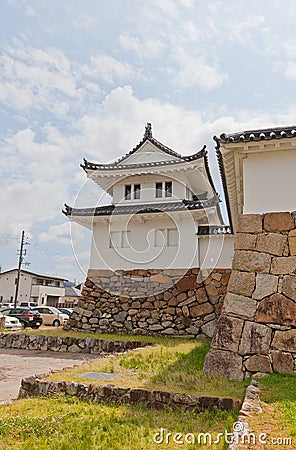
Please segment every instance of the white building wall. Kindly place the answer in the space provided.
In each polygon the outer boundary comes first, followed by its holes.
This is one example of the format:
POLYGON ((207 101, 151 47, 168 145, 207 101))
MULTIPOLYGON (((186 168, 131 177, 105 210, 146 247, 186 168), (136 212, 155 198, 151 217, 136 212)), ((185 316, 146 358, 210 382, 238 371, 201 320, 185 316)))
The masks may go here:
MULTIPOLYGON (((192 219, 186 217, 175 222, 169 219, 165 219, 161 222, 155 219, 148 219, 144 224, 134 219, 126 228, 128 238, 121 236, 126 227, 119 221, 110 225, 101 222, 96 224, 94 228, 90 262, 90 269, 129 270, 137 268, 148 269, 187 269, 195 267, 207 268, 232 268, 233 247, 233 235, 218 235, 196 237, 196 226, 192 219), (177 245, 167 245, 173 243, 166 240, 165 246, 160 246, 159 237, 161 237, 156 230, 160 229, 164 230, 165 239, 169 238, 167 230, 171 230, 174 228, 178 230, 178 240, 177 245), (110 248, 110 232, 114 242, 115 248, 110 248)), ((172 231, 172 237, 176 234, 172 231)))
MULTIPOLYGON (((64 295, 65 291, 64 286, 60 287, 47 286, 35 284, 36 277, 33 275, 21 273, 18 293, 18 303, 29 301, 36 301, 40 304, 42 304, 42 298, 45 305, 46 301, 48 295, 56 296, 60 297, 64 295)), ((17 277, 17 270, 13 270, 15 271, 0 274, 0 303, 14 302, 15 294, 15 281, 17 277)))
POLYGON ((112 219, 110 224, 100 222, 94 225, 92 246, 91 250, 90 269, 107 269, 114 270, 118 269, 127 270, 137 268, 149 269, 153 268, 157 269, 170 268, 182 268, 197 267, 197 261, 198 255, 197 251, 196 226, 189 212, 183 217, 174 216, 174 220, 170 218, 163 217, 162 219, 148 218, 143 220, 142 215, 141 217, 133 216, 132 220, 124 222, 118 217, 114 216, 114 222, 112 219), (110 232, 112 237, 114 248, 110 245, 110 232))
MULTIPOLYGON (((17 270, 7 273, 0 274, 0 297, 2 303, 9 302, 14 302, 16 284, 15 283, 17 276, 17 270)), ((32 277, 27 274, 21 274, 18 295, 18 302, 25 301, 30 301, 30 297, 32 277)))
POLYGON ((201 269, 224 268, 232 268, 232 261, 234 250, 234 235, 212 235, 210 236, 201 236, 198 238, 199 246, 199 260, 201 269))
POLYGON ((65 288, 54 287, 48 286, 36 286, 39 288, 38 297, 38 302, 37 300, 38 305, 46 305, 47 303, 47 297, 50 296, 62 297, 65 293, 65 288))
POLYGON ((115 205, 119 203, 123 205, 135 203, 138 204, 146 203, 175 201, 186 198, 186 180, 178 180, 173 177, 172 178, 161 175, 147 175, 143 176, 138 176, 133 176, 125 178, 121 182, 117 182, 113 187, 113 202, 115 205), (157 198, 155 194, 155 182, 164 182, 166 181, 172 181, 173 185, 173 193, 172 197, 165 197, 163 192, 163 197, 157 198), (124 199, 125 193, 125 185, 132 184, 141 184, 141 194, 140 199, 133 199, 133 191, 132 193, 132 197, 129 201, 124 199))
POLYGON ((253 154, 249 153, 243 161, 244 193, 244 202, 243 213, 261 213, 273 211, 292 211, 296 210, 296 179, 295 175, 296 159, 296 149, 285 150, 280 148, 278 151, 273 151, 253 154))

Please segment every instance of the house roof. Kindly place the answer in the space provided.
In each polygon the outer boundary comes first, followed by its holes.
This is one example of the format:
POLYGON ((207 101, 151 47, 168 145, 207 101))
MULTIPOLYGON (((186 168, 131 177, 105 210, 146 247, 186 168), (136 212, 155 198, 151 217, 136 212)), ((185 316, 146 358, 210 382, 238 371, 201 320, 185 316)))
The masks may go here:
POLYGON ((153 213, 179 211, 194 210, 217 206, 220 201, 219 197, 217 194, 209 200, 196 200, 194 201, 184 200, 177 202, 155 203, 140 205, 138 204, 122 206, 109 205, 91 208, 73 208, 65 204, 65 210, 62 211, 67 217, 76 216, 86 216, 90 217, 95 216, 101 216, 131 214, 138 214, 153 213))
MULTIPOLYGON (((66 281, 68 279, 54 276, 42 275, 29 271, 21 269, 21 274, 26 274, 41 278, 45 279, 56 280, 66 281)), ((0 276, 4 274, 10 273, 19 270, 16 268, 12 269, 9 269, 11 270, 5 271, 0 273, 0 276)))
POLYGON ((240 132, 232 133, 230 134, 222 133, 218 139, 215 135, 214 138, 217 142, 226 143, 245 142, 276 139, 289 138, 296 138, 296 125, 292 126, 284 127, 276 127, 256 130, 252 130, 240 132))
POLYGON ((81 296, 81 292, 76 288, 72 286, 66 286, 65 288, 65 292, 64 296, 70 296, 74 297, 72 296, 78 297, 76 296, 81 296))
POLYGON ((105 171, 110 170, 123 170, 131 168, 136 168, 161 166, 165 166, 174 164, 178 164, 186 162, 191 162, 207 156, 206 146, 197 152, 191 155, 187 156, 183 156, 164 145, 157 140, 152 136, 152 128, 150 123, 146 123, 145 132, 143 137, 141 141, 129 152, 114 162, 106 164, 90 162, 83 158, 84 163, 80 165, 85 171, 90 170, 101 170, 105 171), (174 157, 170 160, 138 163, 136 164, 124 164, 125 160, 137 151, 147 140, 160 150, 168 155, 174 157))

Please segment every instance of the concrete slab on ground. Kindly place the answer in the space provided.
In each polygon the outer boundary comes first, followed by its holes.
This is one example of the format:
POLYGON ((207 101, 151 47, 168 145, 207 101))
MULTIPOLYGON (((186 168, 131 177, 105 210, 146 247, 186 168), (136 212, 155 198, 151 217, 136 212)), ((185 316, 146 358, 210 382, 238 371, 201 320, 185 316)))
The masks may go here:
POLYGON ((80 354, 53 352, 48 351, 32 350, 4 349, 0 349, 0 405, 16 399, 20 388, 21 379, 36 375, 40 375, 52 371, 62 370, 62 369, 79 365, 91 359, 98 359, 98 355, 80 354))

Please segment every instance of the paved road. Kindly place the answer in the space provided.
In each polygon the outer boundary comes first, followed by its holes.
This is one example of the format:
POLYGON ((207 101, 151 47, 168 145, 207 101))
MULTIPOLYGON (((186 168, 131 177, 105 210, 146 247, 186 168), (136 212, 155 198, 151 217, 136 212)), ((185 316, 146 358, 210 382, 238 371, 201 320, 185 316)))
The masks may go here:
POLYGON ((2 404, 16 399, 18 394, 21 379, 31 376, 43 374, 48 372, 51 370, 61 370, 67 367, 71 367, 82 364, 83 361, 98 358, 98 356, 85 354, 61 353, 47 351, 29 350, 5 349, 0 349, 0 404, 2 404))

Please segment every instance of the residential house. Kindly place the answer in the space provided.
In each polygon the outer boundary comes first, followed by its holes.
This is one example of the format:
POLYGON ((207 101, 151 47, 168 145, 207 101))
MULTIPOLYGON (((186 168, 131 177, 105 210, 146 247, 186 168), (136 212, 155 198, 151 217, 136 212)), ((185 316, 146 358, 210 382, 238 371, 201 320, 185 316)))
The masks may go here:
MULTIPOLYGON (((17 303, 26 302, 28 301, 35 302, 39 305, 59 306, 60 298, 65 295, 64 278, 46 276, 25 270, 21 270, 20 277, 17 303)), ((17 279, 17 269, 13 269, 0 273, 0 303, 14 302, 17 279)))

